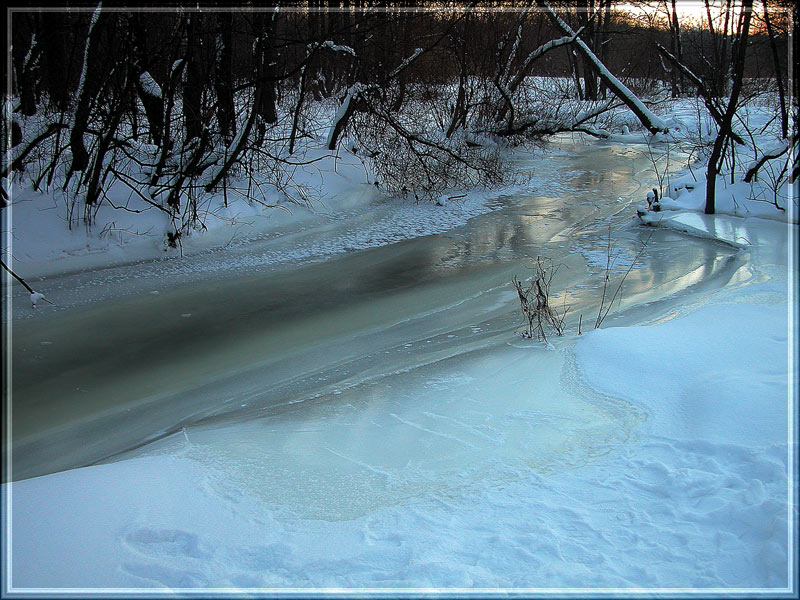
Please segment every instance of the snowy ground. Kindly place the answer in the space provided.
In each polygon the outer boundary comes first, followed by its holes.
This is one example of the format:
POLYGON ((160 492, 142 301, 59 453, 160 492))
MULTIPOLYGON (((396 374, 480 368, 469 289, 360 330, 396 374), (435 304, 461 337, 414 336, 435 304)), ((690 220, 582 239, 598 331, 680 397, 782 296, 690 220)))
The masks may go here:
MULTIPOLYGON (((387 410, 397 426, 427 429, 440 444, 435 454, 461 464, 458 453, 478 444, 501 449, 514 444, 515 427, 526 438, 549 446, 535 455, 554 457, 551 464, 528 464, 516 453, 493 452, 479 477, 466 464, 454 470, 434 465, 427 452, 402 451, 409 463, 392 465, 384 451, 351 465, 373 479, 375 491, 400 492, 373 506, 343 479, 338 500, 353 505, 356 516, 324 518, 329 497, 311 498, 308 507, 293 507, 268 496, 269 482, 250 477, 259 471, 225 456, 239 436, 215 436, 218 446, 200 438, 177 438, 163 453, 27 480, 6 488, 13 513, 12 588, 170 588, 175 591, 206 587, 242 590, 299 588, 568 588, 677 589, 780 591, 789 585, 792 544, 790 428, 786 280, 764 271, 763 282, 733 287, 647 325, 596 330, 549 352, 550 364, 543 368, 530 348, 513 348, 450 372, 448 381, 425 378, 404 390, 412 401, 416 393, 429 412, 426 422, 410 422, 402 404, 387 410), (585 404, 586 416, 573 408, 537 413, 537 390, 523 391, 533 369, 562 374, 554 391, 585 404), (589 441, 592 425, 606 418, 626 430, 625 439, 604 445, 589 441), (442 387, 470 402, 458 421, 445 415, 442 387), (563 439, 549 439, 547 418, 555 430, 575 433, 563 439), (613 414, 621 410, 634 419, 622 424, 613 414), (430 481, 444 468, 446 485, 430 481), (409 481, 420 484, 416 491, 404 485, 409 481)), ((288 458, 302 450, 304 425, 318 428, 311 436, 344 460, 359 452, 358 440, 342 439, 342 424, 363 415, 295 422, 278 420, 270 426, 288 458)), ((300 489, 337 491, 335 481, 293 481, 300 489)), ((403 442, 396 429, 385 429, 384 439, 389 446, 403 442)), ((318 476, 311 464, 293 476, 318 476)))
POLYGON ((358 392, 350 392, 354 410, 283 419, 175 437, 151 455, 24 481, 5 488, 13 522, 12 588, 168 588, 174 591, 209 587, 243 591, 312 588, 582 589, 631 589, 779 590, 787 587, 792 546, 790 423, 787 288, 772 247, 781 225, 765 223, 760 247, 750 248, 757 276, 646 325, 601 329, 543 351, 514 346, 397 381, 398 392, 380 404, 359 402, 358 392), (326 447, 333 462, 321 465, 305 462, 303 448, 326 447), (244 428, 262 429, 274 455, 255 445, 244 428), (333 474, 346 476, 334 481, 324 477, 337 460, 333 474), (376 439, 350 437, 371 430, 376 439), (556 396, 556 405, 541 405, 556 396))
MULTIPOLYGON (((732 243, 748 254, 747 273, 715 293, 687 294, 680 305, 578 336, 573 332, 550 347, 514 342, 476 351, 414 371, 388 374, 379 385, 364 384, 345 391, 347 401, 270 419, 193 429, 119 462, 48 475, 3 486, 5 512, 11 520, 7 587, 14 591, 142 590, 258 592, 293 589, 522 591, 590 593, 700 591, 774 596, 796 590, 795 434, 797 370, 792 352, 794 265, 788 264, 797 227, 773 219, 700 216, 676 204, 653 222, 732 243)), ((20 252, 33 273, 45 274, 54 256, 45 243, 20 242, 20 252)), ((753 217, 763 206, 745 198, 740 202, 753 217)), ((490 200, 475 199, 474 214, 492 209, 490 200)), ((83 236, 72 255, 92 256, 83 236)), ((164 251, 152 239, 146 255, 164 251)), ((90 266, 92 260, 82 257, 71 265, 90 266)), ((382 228, 381 243, 392 243, 382 228)))

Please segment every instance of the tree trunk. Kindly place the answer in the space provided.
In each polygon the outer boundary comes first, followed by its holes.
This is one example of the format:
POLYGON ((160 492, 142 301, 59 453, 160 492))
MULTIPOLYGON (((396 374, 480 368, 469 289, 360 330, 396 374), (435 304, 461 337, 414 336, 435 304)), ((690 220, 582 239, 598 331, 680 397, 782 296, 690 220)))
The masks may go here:
POLYGON ((148 71, 148 55, 146 29, 142 22, 142 15, 134 12, 131 16, 131 26, 134 60, 136 61, 135 86, 137 94, 144 108, 149 127, 149 131, 153 141, 157 146, 161 146, 164 136, 164 109, 163 88, 160 96, 154 95, 151 90, 145 88, 141 81, 141 75, 148 71))
MULTIPOLYGON (((676 53, 676 56, 680 62, 683 62, 683 46, 681 37, 680 24, 677 13, 676 0, 671 0, 672 20, 672 37, 676 53)), ((682 95, 685 91, 684 75, 682 71, 677 74, 677 87, 678 95, 682 95)))
POLYGON ((62 112, 68 110, 70 101, 70 92, 68 82, 68 56, 66 38, 64 28, 64 15, 54 12, 42 12, 40 16, 41 22, 41 30, 48 33, 42 37, 45 70, 44 68, 44 82, 50 99, 56 109, 62 112))
MULTIPOLYGON (((590 20, 592 16, 594 5, 593 0, 580 0, 578 3, 578 19, 579 27, 583 27, 587 46, 596 56, 595 31, 594 20, 590 20)), ((598 96, 597 76, 590 59, 584 55, 581 59, 582 68, 583 90, 583 99, 588 100, 597 100, 598 96)))
POLYGON ((86 43, 81 81, 79 85, 76 110, 72 129, 70 133, 70 147, 72 154, 72 160, 71 171, 81 172, 88 166, 89 156, 84 143, 83 137, 87 129, 93 103, 98 95, 105 75, 105 55, 108 53, 101 50, 101 35, 109 17, 104 14, 98 6, 91 18, 86 43))
POLYGON ((20 113, 26 116, 36 115, 36 76, 34 72, 38 57, 41 51, 41 45, 34 36, 35 29, 32 15, 28 13, 18 13, 12 16, 13 22, 12 35, 13 45, 11 49, 13 82, 15 90, 20 99, 20 113))
POLYGON ((257 98, 257 145, 262 144, 266 131, 267 125, 277 123, 277 117, 274 69, 274 49, 275 13, 266 14, 261 12, 254 14, 254 23, 256 39, 256 61, 257 69, 256 86, 258 91, 257 98))
POLYGON ((207 16, 199 12, 188 15, 187 38, 187 54, 186 77, 183 89, 183 109, 185 120, 186 141, 201 138, 204 126, 202 101, 203 91, 206 84, 206 74, 203 62, 202 40, 203 27, 207 16))
POLYGON ((302 67, 301 70, 298 98, 293 116, 293 120, 288 152, 293 155, 299 124, 300 115, 306 92, 307 72, 306 67, 302 67))
POLYGON ((459 86, 456 100, 448 129, 445 137, 450 138, 457 129, 463 126, 466 120, 466 89, 468 74, 466 59, 466 41, 462 40, 460 51, 460 57, 459 86))
POLYGON ((769 16, 768 4, 767 0, 763 0, 764 16, 765 23, 768 33, 775 69, 775 74, 778 90, 781 109, 781 124, 782 138, 786 139, 788 136, 788 114, 785 95, 783 75, 781 70, 779 54, 773 30, 769 16))
POLYGON ((733 73, 730 98, 716 137, 707 168, 707 172, 705 214, 714 214, 716 210, 715 194, 716 190, 716 178, 719 171, 724 148, 732 134, 732 124, 743 82, 744 69, 752 10, 753 0, 742 0, 741 7, 741 16, 739 28, 739 34, 734 46, 733 73))
POLYGON ((235 133, 236 127, 233 91, 232 32, 232 13, 228 12, 217 13, 217 52, 214 81, 217 100, 217 118, 221 134, 226 140, 230 140, 235 133))

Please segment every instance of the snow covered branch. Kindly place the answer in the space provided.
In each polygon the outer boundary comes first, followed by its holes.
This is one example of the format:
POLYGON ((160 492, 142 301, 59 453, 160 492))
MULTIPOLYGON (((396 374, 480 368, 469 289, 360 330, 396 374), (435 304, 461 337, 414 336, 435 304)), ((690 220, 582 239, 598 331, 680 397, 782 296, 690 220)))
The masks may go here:
MULTIPOLYGON (((705 106, 719 127, 723 121, 723 115, 716 101, 702 80, 676 57, 660 44, 655 44, 662 56, 666 58, 695 85, 698 91, 703 98, 705 106)), ((732 132, 732 137, 738 144, 744 144, 744 140, 736 133, 732 132)))
MULTIPOLYGON (((779 158, 789 151, 791 146, 788 141, 775 148, 768 151, 754 164, 749 168, 743 180, 744 182, 749 183, 754 179, 761 168, 769 161, 779 158)), ((798 141, 795 139, 794 144, 798 141)))
POLYGON ((36 308, 38 301, 44 301, 49 304, 53 304, 41 293, 37 292, 9 267, 5 263, 4 261, 0 260, 0 266, 18 281, 30 294, 31 303, 33 308, 36 308))

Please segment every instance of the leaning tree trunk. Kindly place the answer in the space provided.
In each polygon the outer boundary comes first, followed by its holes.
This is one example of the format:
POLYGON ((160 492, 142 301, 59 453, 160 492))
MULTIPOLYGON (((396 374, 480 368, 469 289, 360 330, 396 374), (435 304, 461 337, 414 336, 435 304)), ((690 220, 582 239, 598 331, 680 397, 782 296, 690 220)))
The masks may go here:
POLYGON ((652 133, 663 131, 667 129, 663 121, 645 106, 643 102, 609 71, 581 39, 577 37, 575 31, 558 16, 545 0, 537 0, 538 4, 545 10, 554 23, 565 35, 574 37, 574 42, 578 50, 591 64, 604 84, 628 107, 645 127, 652 133))

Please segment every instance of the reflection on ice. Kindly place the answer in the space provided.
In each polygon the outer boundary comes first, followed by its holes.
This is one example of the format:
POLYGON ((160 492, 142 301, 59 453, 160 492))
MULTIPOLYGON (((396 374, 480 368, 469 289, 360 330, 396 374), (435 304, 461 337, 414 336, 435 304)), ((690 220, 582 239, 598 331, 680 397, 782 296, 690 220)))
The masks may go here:
POLYGON ((783 265, 787 259, 787 249, 786 242, 789 236, 781 235, 779 230, 784 230, 788 227, 795 227, 785 223, 763 219, 751 219, 721 215, 707 215, 699 213, 674 213, 667 211, 659 218, 662 225, 700 237, 721 240, 735 247, 753 249, 759 251, 759 263, 783 265))

